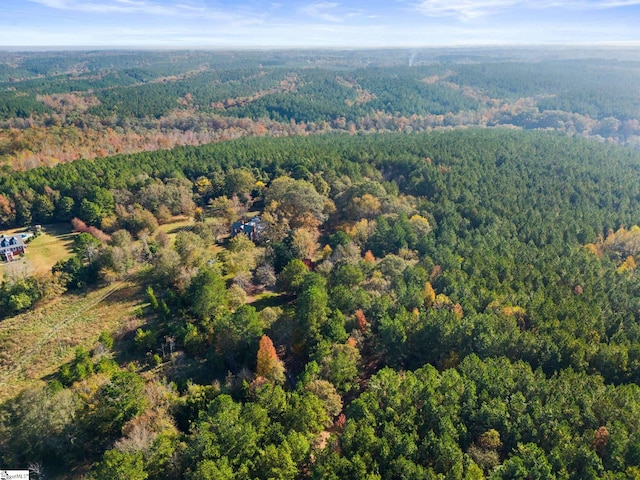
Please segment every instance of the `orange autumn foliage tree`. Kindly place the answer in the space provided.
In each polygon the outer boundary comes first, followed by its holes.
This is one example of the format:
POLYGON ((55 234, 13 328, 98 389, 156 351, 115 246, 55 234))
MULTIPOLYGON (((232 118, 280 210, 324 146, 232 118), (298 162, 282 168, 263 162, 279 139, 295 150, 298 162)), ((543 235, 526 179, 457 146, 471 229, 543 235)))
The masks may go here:
POLYGON ((375 257, 371 251, 372 250, 367 250, 364 255, 363 260, 368 263, 375 263, 375 257))
POLYGON ((284 375, 284 366, 278 356, 272 341, 267 335, 263 335, 259 343, 259 349, 257 355, 257 365, 256 374, 274 383, 283 383, 285 378, 284 375))
POLYGON ((366 331, 367 327, 367 321, 362 309, 358 309, 355 314, 357 326, 359 331, 364 333, 366 331))

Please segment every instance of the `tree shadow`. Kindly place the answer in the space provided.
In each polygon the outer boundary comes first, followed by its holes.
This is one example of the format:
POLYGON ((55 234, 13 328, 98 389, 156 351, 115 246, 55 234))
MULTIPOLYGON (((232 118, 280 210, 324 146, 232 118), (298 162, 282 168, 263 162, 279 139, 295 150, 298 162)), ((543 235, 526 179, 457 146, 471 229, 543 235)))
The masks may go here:
POLYGON ((291 302, 294 297, 284 294, 279 294, 271 292, 267 292, 267 293, 260 296, 252 302, 250 303, 258 312, 268 307, 281 307, 291 302))

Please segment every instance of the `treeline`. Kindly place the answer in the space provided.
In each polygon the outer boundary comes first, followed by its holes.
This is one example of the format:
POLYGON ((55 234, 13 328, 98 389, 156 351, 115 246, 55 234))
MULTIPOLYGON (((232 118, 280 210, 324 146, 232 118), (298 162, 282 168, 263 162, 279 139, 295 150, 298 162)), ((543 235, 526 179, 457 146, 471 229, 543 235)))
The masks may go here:
POLYGON ((320 50, 290 51, 282 50, 264 51, 210 51, 202 50, 184 51, 107 51, 100 51, 57 51, 35 52, 0 52, 0 81, 14 83, 30 78, 43 76, 50 77, 71 74, 78 76, 118 70, 123 70, 142 81, 181 74, 187 71, 196 70, 204 65, 220 69, 252 68, 260 64, 267 66, 303 66, 311 64, 340 65, 372 63, 405 63, 406 53, 382 50, 365 52, 341 51, 328 52, 320 50))
POLYGON ((555 135, 494 129, 411 135, 335 135, 273 139, 246 139, 201 147, 77 162, 52 169, 36 169, 3 177, 0 190, 9 221, 19 219, 29 190, 35 199, 52 198, 51 219, 63 213, 81 218, 72 258, 54 267, 56 282, 71 290, 140 272, 147 300, 136 315, 146 323, 130 334, 102 334, 91 351, 80 349, 47 386, 29 390, 3 405, 2 456, 6 463, 40 462, 45 470, 88 467, 90 478, 430 478, 630 478, 639 468, 640 309, 636 265, 640 242, 638 154, 621 148, 555 135), (240 235, 225 240, 222 252, 211 249, 227 237, 231 223, 259 209, 261 216, 259 243, 240 235), (193 216, 195 223, 170 242, 156 226, 179 212, 193 216))
POLYGON ((113 190, 136 190, 151 182, 183 178, 193 182, 201 176, 210 177, 214 186, 210 195, 231 193, 222 186, 229 171, 240 168, 249 168, 257 179, 267 181, 275 175, 293 168, 339 176, 347 175, 354 182, 380 168, 387 181, 392 181, 409 194, 426 198, 433 215, 458 232, 470 225, 477 229, 500 224, 501 216, 508 212, 522 238, 542 244, 549 243, 548 236, 559 242, 568 239, 585 243, 621 225, 635 224, 632 207, 639 187, 633 175, 635 156, 631 152, 562 137, 494 130, 486 131, 472 130, 454 134, 349 136, 336 134, 317 138, 249 139, 197 147, 182 147, 172 150, 79 161, 53 168, 39 168, 0 177, 0 192, 3 196, 1 222, 6 226, 69 220, 73 215, 93 224, 114 211, 113 190), (536 226, 537 221, 550 222, 558 214, 568 232, 559 234, 554 227, 546 233, 536 226), (82 213, 82 205, 99 212, 94 218, 82 213), (528 192, 535 186, 542 195, 521 195, 521 191, 528 192), (433 158, 440 149, 439 157, 433 158))

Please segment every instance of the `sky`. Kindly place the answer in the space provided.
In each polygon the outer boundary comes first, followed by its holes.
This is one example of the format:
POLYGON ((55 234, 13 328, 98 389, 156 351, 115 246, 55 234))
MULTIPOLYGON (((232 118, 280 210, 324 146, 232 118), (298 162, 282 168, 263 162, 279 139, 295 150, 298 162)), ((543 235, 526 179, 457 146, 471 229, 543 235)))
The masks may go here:
POLYGON ((575 44, 640 45, 640 0, 369 0, 322 1, 194 0, 0 0, 0 47, 157 47, 164 48, 299 47, 362 48, 494 45, 554 45, 575 44))

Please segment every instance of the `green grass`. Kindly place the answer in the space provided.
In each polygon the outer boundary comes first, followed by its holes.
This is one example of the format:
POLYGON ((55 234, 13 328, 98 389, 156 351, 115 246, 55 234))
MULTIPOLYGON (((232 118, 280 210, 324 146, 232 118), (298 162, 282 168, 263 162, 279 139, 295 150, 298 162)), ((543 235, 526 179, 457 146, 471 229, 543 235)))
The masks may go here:
MULTIPOLYGON (((72 248, 73 239, 76 234, 72 230, 71 224, 66 223, 61 223, 57 224, 43 225, 43 231, 38 237, 33 239, 28 243, 25 255, 10 264, 4 262, 0 263, 0 276, 4 275, 10 271, 18 269, 28 275, 39 274, 49 272, 54 265, 60 260, 68 259, 72 254, 71 246, 72 248)), ((26 232, 25 227, 4 231, 5 235, 11 235, 26 232)))
POLYGON ((145 300, 140 287, 129 281, 118 281, 110 285, 93 290, 85 294, 67 294, 32 310, 0 322, 0 402, 12 397, 23 389, 37 384, 56 372, 60 366, 73 358, 76 346, 84 346, 88 351, 94 347, 101 332, 106 330, 116 336, 135 330, 142 322, 134 314, 136 309, 142 305, 145 300))
MULTIPOLYGON (((80 345, 90 351, 94 348, 101 331, 108 331, 117 338, 125 338, 145 322, 134 314, 147 301, 139 279, 118 281, 110 285, 91 290, 83 294, 66 294, 26 312, 0 321, 0 402, 13 397, 26 388, 39 384, 56 373, 63 364, 73 359, 76 347, 80 345)), ((58 260, 70 257, 74 234, 69 225, 60 224, 45 226, 46 231, 28 245, 26 255, 18 261, 0 266, 0 273, 16 268, 27 269, 32 273, 39 271, 49 271, 58 260)), ((189 228, 194 222, 190 219, 181 219, 161 227, 173 240, 179 231, 189 228)), ((197 370, 198 366, 193 365, 176 373, 178 377, 193 375, 192 370, 197 370)), ((208 249, 215 254, 223 249, 220 245, 213 245, 208 249)), ((21 229, 16 229, 6 234, 20 233, 21 229)))
POLYGON ((285 305, 291 301, 291 297, 281 293, 277 293, 266 291, 252 298, 250 304, 255 307, 258 312, 268 307, 281 307, 285 305))
POLYGON ((174 221, 159 226, 158 230, 163 231, 168 234, 171 239, 174 240, 176 235, 181 231, 189 230, 195 223, 193 219, 188 217, 174 217, 174 221))

